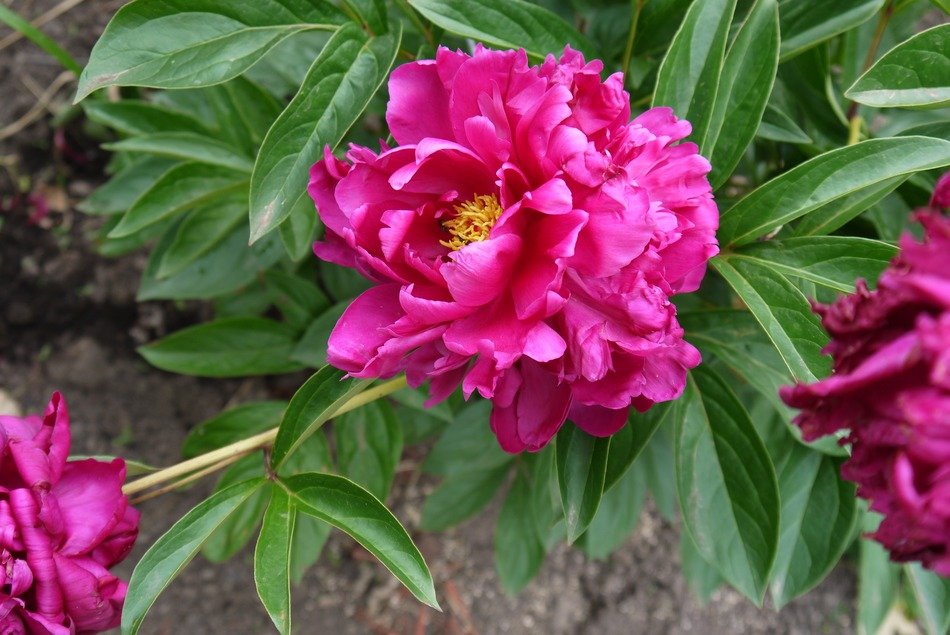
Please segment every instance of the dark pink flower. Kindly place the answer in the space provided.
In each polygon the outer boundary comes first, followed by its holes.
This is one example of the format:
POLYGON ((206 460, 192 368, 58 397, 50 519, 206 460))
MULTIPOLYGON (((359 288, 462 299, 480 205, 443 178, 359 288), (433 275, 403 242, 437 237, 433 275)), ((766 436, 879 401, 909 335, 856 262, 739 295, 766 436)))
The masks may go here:
POLYGON ((128 554, 137 536, 139 515, 120 490, 125 479, 125 462, 121 459, 105 462, 92 459, 66 462, 70 447, 69 417, 65 401, 59 393, 54 393, 43 417, 0 416, 0 632, 63 635, 73 633, 96 633, 118 626, 127 585, 107 571, 128 554))
POLYGON ((676 398, 683 390, 686 372, 701 361, 697 350, 684 341, 669 296, 697 289, 709 258, 717 252, 718 215, 706 176, 710 168, 693 143, 679 143, 692 129, 667 108, 655 108, 631 120, 629 103, 620 72, 601 80, 602 62, 589 62, 568 47, 559 60, 550 55, 541 66, 529 66, 525 51, 495 51, 478 46, 472 56, 440 48, 435 59, 402 65, 390 76, 387 120, 397 146, 376 151, 352 145, 344 162, 329 153, 312 168, 309 190, 328 232, 314 247, 319 258, 355 268, 378 284, 353 301, 330 336, 328 361, 358 377, 386 377, 405 371, 412 386, 429 381, 432 402, 443 399, 461 383, 467 397, 476 391, 494 402, 491 424, 504 450, 540 450, 568 417, 591 434, 609 436, 625 424, 631 406, 644 411, 654 403, 676 398))
POLYGON ((832 339, 826 350, 834 359, 834 374, 814 384, 783 388, 782 397, 789 405, 803 410, 796 420, 808 440, 846 428, 853 453, 842 469, 842 476, 858 484, 858 494, 869 500, 871 508, 885 516, 874 537, 890 550, 895 561, 919 560, 942 575, 950 575, 950 220, 936 212, 918 214, 927 235, 921 244, 908 235, 901 240, 901 252, 880 278, 877 290, 871 291, 861 280, 855 293, 838 299, 833 305, 815 307, 832 339))

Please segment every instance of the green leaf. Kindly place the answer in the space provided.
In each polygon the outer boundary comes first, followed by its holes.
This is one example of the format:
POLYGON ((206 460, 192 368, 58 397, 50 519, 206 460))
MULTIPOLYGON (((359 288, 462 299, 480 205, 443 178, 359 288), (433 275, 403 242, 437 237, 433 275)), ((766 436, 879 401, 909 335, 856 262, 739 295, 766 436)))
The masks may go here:
POLYGON ((289 495, 281 488, 275 488, 272 497, 265 513, 254 556, 254 577, 258 595, 279 633, 290 634, 291 628, 290 569, 294 530, 297 518, 297 510, 292 506, 289 495))
POLYGON ((298 511, 311 515, 338 528, 351 536, 376 557, 422 602, 434 608, 438 608, 432 577, 422 556, 401 524, 385 506, 371 494, 346 478, 334 475, 313 473, 292 476, 279 483, 286 489, 298 511))
MULTIPOLYGON (((212 563, 221 563, 231 558, 250 541, 260 521, 271 495, 271 488, 262 488, 255 492, 246 500, 208 536, 202 547, 202 554, 212 563)), ((214 492, 225 490, 232 485, 262 476, 263 457, 261 452, 255 452, 242 458, 228 468, 222 475, 215 487, 214 492)))
POLYGON ((846 91, 845 96, 860 103, 874 107, 942 108, 950 105, 950 24, 943 24, 917 34, 886 53, 846 91))
POLYGON ((246 175, 227 168, 190 162, 172 168, 166 172, 146 191, 138 198, 119 223, 109 234, 110 239, 127 236, 196 206, 227 195, 238 195, 242 190, 246 192, 247 183, 246 175))
POLYGON ((611 437, 608 453, 604 481, 603 491, 607 492, 620 481, 643 450, 649 443, 657 429, 662 425, 672 425, 670 417, 673 410, 668 402, 652 406, 646 413, 641 413, 632 408, 627 424, 611 437))
POLYGON ((422 510, 421 528, 430 531, 443 531, 464 521, 478 513, 490 502, 504 481, 509 469, 508 463, 498 467, 482 470, 461 471, 451 474, 427 497, 422 510))
POLYGON ((704 140, 716 107, 717 92, 721 82, 722 67, 736 0, 705 0, 701 2, 693 2, 673 40, 659 70, 652 102, 653 106, 670 106, 678 116, 689 120, 693 129, 692 139, 704 140))
POLYGON ((166 0, 159 2, 137 0, 121 8, 112 19, 92 50, 89 61, 80 78, 76 98, 77 102, 96 89, 111 85, 165 88, 189 88, 216 84, 237 76, 255 64, 268 50, 293 33, 314 29, 331 30, 346 21, 346 17, 330 3, 322 0, 299 2, 292 0, 257 0, 249 4, 231 2, 227 0, 166 0))
POLYGON ((322 156, 325 146, 335 147, 362 113, 391 69, 401 42, 401 31, 370 39, 357 25, 345 25, 331 38, 314 62, 296 95, 268 132, 258 154, 251 180, 250 198, 251 241, 256 241, 284 221, 306 194, 310 166, 322 156))
POLYGON ((646 482, 643 470, 638 464, 634 464, 633 468, 626 471, 613 489, 604 492, 597 511, 579 542, 580 546, 591 559, 605 559, 623 544, 634 529, 637 523, 646 492, 646 482))
POLYGON ((141 135, 162 132, 179 132, 186 131, 209 136, 212 132, 197 119, 187 114, 156 104, 144 101, 131 99, 124 99, 116 102, 97 100, 92 100, 84 103, 82 107, 89 119, 127 135, 141 135))
POLYGON ((190 161, 226 168, 250 174, 252 167, 251 161, 238 150, 228 144, 207 136, 191 132, 158 132, 145 135, 131 137, 120 141, 103 144, 102 148, 115 152, 138 152, 167 157, 184 161, 190 161))
MULTIPOLYGON (((644 449, 637 461, 642 465, 644 477, 653 500, 662 517, 671 522, 675 522, 677 502, 673 454, 675 421, 668 425, 658 429, 644 449)), ((672 412, 679 412, 673 408, 672 412)))
POLYGON ((243 404, 222 412, 214 417, 200 423, 189 432, 182 445, 182 458, 189 459, 217 449, 277 426, 287 405, 286 401, 257 401, 243 404))
POLYGON ((374 34, 382 34, 388 31, 388 18, 386 4, 385 0, 342 0, 345 4, 350 6, 353 10, 360 18, 364 26, 374 34))
POLYGON ((793 599, 812 589, 830 572, 852 540, 858 515, 854 485, 842 480, 839 475, 840 461, 813 451, 791 441, 786 433, 784 440, 785 456, 776 461, 782 503, 781 514, 781 530, 777 557, 772 575, 771 592, 776 608, 780 608, 793 599), (819 524, 814 520, 818 518, 823 519, 819 524))
POLYGON ((931 571, 925 570, 919 563, 915 562, 904 566, 906 575, 910 582, 921 609, 921 617, 929 635, 939 635, 947 633, 950 628, 950 579, 942 577, 931 571))
POLYGON ((313 256, 313 244, 318 232, 322 225, 312 200, 307 196, 299 199, 297 204, 292 208, 288 217, 279 227, 280 236, 289 256, 293 261, 298 262, 313 256))
POLYGON ((175 161, 164 157, 144 156, 134 160, 110 178, 108 182, 98 188, 85 200, 78 205, 79 210, 87 214, 108 215, 118 214, 128 211, 139 197, 151 188, 158 179, 176 165, 175 161))
POLYGON ((847 223, 877 203, 901 185, 909 176, 900 175, 889 179, 886 179, 866 188, 862 188, 840 199, 835 200, 812 211, 795 225, 792 233, 796 236, 805 236, 829 234, 847 223))
POLYGON ((137 297, 139 301, 158 299, 173 299, 177 300, 198 299, 205 300, 226 295, 256 281, 261 271, 273 264, 283 253, 278 241, 268 241, 248 248, 248 229, 246 225, 238 228, 216 246, 175 275, 162 279, 158 279, 158 272, 165 253, 176 236, 174 229, 165 233, 153 249, 144 272, 137 297))
POLYGON ((285 373, 298 370, 302 367, 288 359, 294 345, 294 330, 287 325, 267 319, 254 317, 239 317, 223 319, 194 326, 178 331, 158 341, 138 348, 138 352, 152 365, 167 371, 183 374, 210 377, 234 377, 285 373))
POLYGON ((761 602, 776 553, 779 533, 779 493, 775 472, 765 448, 746 412, 727 384, 714 374, 701 367, 692 371, 680 407, 685 415, 677 418, 675 457, 680 508, 686 525, 702 556, 715 565, 727 581, 757 603, 761 602))
POLYGON ((856 279, 863 279, 873 284, 890 261, 897 253, 896 246, 876 240, 855 237, 823 236, 773 240, 746 246, 728 257, 732 260, 750 260, 788 276, 800 278, 843 293, 853 293, 856 279))
POLYGON ((519 470, 505 499, 498 517, 494 538, 495 565, 502 587, 510 594, 517 593, 526 586, 537 573, 544 559, 545 553, 544 546, 539 538, 533 515, 529 513, 530 489, 526 478, 519 470))
POLYGON ((539 60, 551 52, 559 56, 566 44, 587 53, 589 58, 597 57, 595 46, 585 37, 559 17, 546 9, 522 0, 408 0, 409 4, 434 24, 452 33, 501 49, 513 49, 524 48, 530 56, 539 60))
POLYGON ((703 558, 690 535, 688 531, 683 530, 680 534, 680 555, 682 572, 690 588, 703 603, 707 602, 715 591, 723 584, 723 579, 717 570, 703 558))
POLYGON ((880 627, 897 598, 901 568, 890 561, 888 552, 878 543, 862 537, 859 541, 858 591, 856 618, 858 623, 858 632, 867 635, 874 635, 879 632, 880 627))
POLYGON ((255 479, 234 485, 213 495, 200 503, 177 522, 148 549, 136 566, 129 583, 129 590, 122 612, 122 632, 134 635, 138 630, 147 612, 159 595, 195 555, 207 537, 245 501, 267 483, 264 479, 255 479))
POLYGON ((812 311, 808 301, 800 290, 779 273, 758 262, 720 255, 712 261, 713 266, 726 280, 744 302, 774 345, 795 379, 805 382, 813 382, 829 373, 831 361, 820 352, 827 341, 827 335, 821 326, 820 320, 812 311))
POLYGON ((593 437, 575 425, 563 425, 556 437, 557 474, 566 524, 568 542, 572 543, 584 532, 596 513, 603 493, 610 441, 610 437, 593 437))
POLYGON ((331 532, 331 526, 324 522, 311 516, 298 514, 292 539, 290 571, 291 580, 295 584, 299 584, 310 567, 318 560, 331 532))
POLYGON ((812 140, 787 114, 772 104, 768 104, 756 132, 757 137, 774 141, 795 144, 811 144, 812 140))
POLYGON ((345 379, 346 374, 342 371, 325 366, 312 375, 295 393, 285 412, 272 450, 271 465, 276 470, 292 455, 309 436, 315 432, 348 400, 366 388, 370 381, 345 379))
POLYGON ((180 272, 186 267, 221 243, 246 218, 247 202, 243 196, 231 196, 206 203, 188 213, 178 227, 172 242, 163 255, 156 275, 160 278, 166 278, 180 272))
POLYGON ((20 33, 56 60, 66 69, 77 75, 81 72, 82 68, 68 52, 28 21, 12 10, 4 5, 0 4, 0 22, 20 33))
POLYGON ((376 401, 341 416, 335 420, 334 427, 338 463, 341 473, 364 487, 384 502, 388 496, 403 447, 402 429, 389 404, 382 401, 376 401))
POLYGON ((513 457, 500 449, 498 442, 489 425, 490 401, 478 400, 469 405, 459 413, 427 456, 422 467, 424 472, 446 476, 461 472, 484 471, 511 463, 513 457))
POLYGON ((329 305, 329 301, 317 285, 310 280, 299 275, 291 274, 276 270, 270 270, 265 275, 265 279, 272 302, 281 312, 285 320, 297 328, 303 329, 312 319, 329 305))
POLYGON ((718 236, 722 245, 740 245, 749 243, 793 220, 863 189, 871 187, 893 178, 950 164, 950 141, 921 137, 901 137, 897 138, 874 139, 827 152, 801 164, 753 191, 722 215, 718 236))
POLYGON ((758 129, 775 80, 778 63, 779 37, 779 20, 776 0, 756 0, 729 49, 722 68, 711 122, 700 144, 701 152, 708 157, 713 168, 709 178, 713 189, 717 189, 732 173, 758 129))
POLYGON ((291 357, 294 360, 314 368, 321 367, 327 363, 327 352, 329 336, 345 310, 350 306, 350 300, 331 306, 310 323, 294 350, 291 357))
POLYGON ((822 42, 859 25, 871 18, 883 7, 885 0, 836 0, 832 3, 818 2, 803 2, 799 0, 780 0, 779 7, 781 21, 780 25, 782 37, 781 58, 784 61, 822 42))

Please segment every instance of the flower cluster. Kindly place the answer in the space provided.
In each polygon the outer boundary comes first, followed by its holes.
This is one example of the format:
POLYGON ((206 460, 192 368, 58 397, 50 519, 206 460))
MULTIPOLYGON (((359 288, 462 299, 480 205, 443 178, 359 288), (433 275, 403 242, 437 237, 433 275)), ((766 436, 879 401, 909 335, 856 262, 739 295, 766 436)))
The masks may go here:
POLYGON ((610 435, 625 424, 631 406, 642 411, 681 394, 687 370, 700 362, 699 351, 684 341, 669 295, 696 290, 717 247, 718 212, 706 176, 711 167, 692 143, 679 143, 692 129, 667 108, 654 108, 633 119, 620 72, 601 80, 602 64, 567 48, 559 60, 550 55, 541 66, 529 66, 525 51, 494 51, 479 46, 472 55, 440 48, 435 59, 402 65, 391 74, 387 121, 398 148, 351 147, 344 162, 329 154, 312 168, 309 191, 327 228, 326 239, 314 246, 318 257, 356 269, 378 284, 356 299, 343 315, 329 339, 329 362, 357 377, 386 377, 405 371, 412 386, 429 380, 431 401, 443 399, 461 383, 467 397, 476 391, 493 401, 492 427, 505 451, 539 450, 568 418, 593 435, 610 435))
POLYGON ((0 591, 0 632, 60 635, 101 632, 118 626, 127 585, 109 573, 108 568, 122 560, 130 551, 137 536, 139 515, 120 491, 125 478, 125 465, 122 459, 105 462, 92 459, 66 462, 71 442, 67 406, 60 393, 54 393, 43 417, 0 416, 0 591))
MULTIPOLYGON (((859 495, 869 500, 871 508, 885 516, 874 536, 900 561, 918 560, 943 575, 950 575, 950 220, 934 209, 917 214, 927 233, 923 244, 906 235, 902 240, 900 254, 880 278, 877 289, 872 291, 860 280, 855 294, 841 297, 833 305, 815 307, 832 339, 826 350, 834 358, 834 375, 815 384, 783 388, 782 397, 789 405, 803 410, 796 420, 808 440, 844 429, 851 431, 843 441, 851 444, 852 454, 842 468, 842 476, 857 483, 859 495)), ((950 205, 950 174, 931 205, 950 205)))

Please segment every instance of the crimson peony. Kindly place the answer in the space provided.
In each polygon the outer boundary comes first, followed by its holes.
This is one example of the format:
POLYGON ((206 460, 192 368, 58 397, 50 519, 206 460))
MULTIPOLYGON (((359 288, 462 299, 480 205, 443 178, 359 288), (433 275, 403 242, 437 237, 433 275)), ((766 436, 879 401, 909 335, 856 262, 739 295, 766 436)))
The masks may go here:
POLYGON ((328 232, 314 248, 320 258, 356 269, 378 284, 358 297, 342 316, 329 339, 328 362, 358 377, 387 377, 404 371, 413 386, 429 381, 431 401, 442 400, 461 384, 467 397, 476 391, 493 402, 491 425, 502 447, 509 452, 541 449, 568 417, 590 434, 608 436, 625 424, 631 406, 641 410, 681 395, 687 370, 700 362, 699 352, 685 341, 669 296, 698 288, 708 259, 717 252, 718 213, 706 176, 711 168, 692 143, 679 143, 692 129, 667 108, 654 108, 633 119, 620 72, 601 80, 602 64, 567 48, 559 60, 550 55, 541 66, 529 66, 525 51, 495 51, 478 46, 473 55, 441 48, 435 59, 402 65, 391 74, 387 122, 398 146, 375 151, 352 145, 344 162, 329 153, 312 168, 309 190, 328 232))
POLYGON ((807 440, 848 428, 852 454, 842 468, 842 476, 858 484, 858 494, 870 501, 870 507, 885 516, 874 536, 899 561, 919 560, 942 575, 950 575, 950 220, 934 209, 917 215, 927 231, 923 244, 906 235, 902 240, 900 254, 882 276, 875 292, 860 281, 854 294, 841 297, 833 305, 815 307, 832 339, 826 350, 834 359, 834 375, 817 383, 783 388, 782 397, 790 406, 804 410, 796 419, 807 440))
POLYGON ((67 406, 60 393, 54 393, 43 417, 0 416, 0 577, 0 632, 60 635, 101 632, 118 626, 127 585, 106 570, 123 559, 131 549, 137 536, 139 515, 120 491, 125 478, 125 462, 121 459, 105 462, 92 459, 66 462, 71 444, 67 406))

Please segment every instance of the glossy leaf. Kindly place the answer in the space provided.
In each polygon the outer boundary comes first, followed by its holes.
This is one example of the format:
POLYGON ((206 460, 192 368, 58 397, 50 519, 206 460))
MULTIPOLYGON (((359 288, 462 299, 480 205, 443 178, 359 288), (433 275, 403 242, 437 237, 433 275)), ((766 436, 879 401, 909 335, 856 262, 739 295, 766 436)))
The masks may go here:
POLYGON ((758 137, 774 141, 796 144, 807 144, 813 141, 786 113, 769 103, 764 112, 756 133, 758 137))
POLYGON ((838 229, 870 208, 896 189, 907 179, 909 175, 899 175, 860 189, 840 199, 835 200, 812 211, 795 225, 792 234, 796 236, 815 236, 828 234, 838 229))
POLYGON ((917 34, 886 53, 845 92, 846 97, 863 104, 874 107, 942 108, 950 105, 950 24, 943 24, 917 34))
MULTIPOLYGON (((271 488, 260 488, 234 510, 208 537, 202 547, 202 554, 212 563, 221 563, 231 558, 247 544, 253 536, 271 496, 271 488)), ((224 490, 232 485, 262 476, 263 458, 262 453, 258 451, 242 458, 225 470, 215 487, 215 492, 224 490)))
POLYGON ((94 47, 89 61, 80 78, 76 102, 96 89, 111 85, 168 88, 187 88, 212 85, 235 77, 255 64, 268 50, 293 33, 310 29, 332 30, 346 21, 345 16, 330 3, 323 0, 257 0, 248 4, 219 0, 166 0, 159 2, 137 0, 121 8, 112 19, 94 47))
POLYGON ((829 338, 822 328, 818 317, 812 312, 809 302, 802 292, 779 273, 757 262, 721 256, 712 261, 713 266, 726 280, 746 305, 774 345, 795 379, 806 382, 812 382, 827 375, 830 369, 830 360, 820 352, 829 338))
POLYGON ((315 373, 297 390, 286 409, 272 450, 271 465, 276 470, 312 434, 324 423, 333 416, 339 407, 355 395, 365 389, 370 381, 364 380, 345 379, 346 373, 326 365, 315 373))
POLYGON ((337 461, 342 474, 364 487, 382 501, 387 499, 403 447, 402 429, 389 404, 382 401, 376 401, 343 415, 335 420, 334 429, 337 451, 337 461))
POLYGON ((515 594, 525 587, 538 572, 545 556, 545 549, 538 535, 533 515, 529 512, 530 489, 526 477, 519 471, 504 501, 496 524, 494 540, 495 565, 502 587, 510 594, 515 594))
POLYGON ((682 401, 683 416, 677 418, 675 453, 678 494, 684 521, 702 556, 716 566, 726 580, 752 600, 761 602, 776 553, 779 533, 779 495, 776 475, 765 447, 752 424, 747 413, 726 383, 709 371, 702 368, 692 370, 682 401))
POLYGON ((291 274, 276 270, 270 270, 265 275, 265 279, 272 302, 280 311, 285 321, 297 328, 303 329, 314 317, 327 308, 329 301, 317 285, 307 277, 291 274))
POLYGON ((126 138, 120 141, 104 144, 102 148, 115 152, 139 152, 186 161, 190 161, 250 173, 252 166, 251 160, 233 147, 214 138, 191 132, 159 132, 126 138))
POLYGON ((830 572, 852 540, 858 515, 854 485, 841 479, 839 475, 840 461, 813 451, 792 442, 787 436, 783 444, 788 453, 776 462, 782 503, 781 514, 781 532, 771 587, 773 601, 778 608, 813 588, 830 572))
POLYGON ((610 441, 610 437, 593 437, 575 425, 563 425, 557 435, 555 440, 557 473, 567 531, 568 542, 572 543, 584 532, 596 513, 603 493, 610 441))
POLYGON ((151 546, 138 563, 129 582, 129 590, 122 612, 122 631, 131 635, 137 633, 147 612, 159 595, 195 555, 207 537, 245 501, 267 482, 263 479, 255 479, 234 485, 213 495, 200 503, 177 522, 151 546))
POLYGON ((272 497, 265 513, 254 556, 254 577, 258 595, 279 633, 288 635, 291 631, 290 568, 291 564, 292 540, 298 512, 292 505, 288 494, 280 488, 275 488, 272 497))
POLYGON ((853 293, 856 279, 868 281, 872 286, 880 274, 897 252, 897 248, 891 244, 866 238, 834 236, 824 236, 773 240, 745 246, 728 258, 733 259, 750 260, 788 276, 800 278, 842 293, 853 293))
POLYGON ((228 237, 235 228, 246 218, 247 208, 246 199, 238 193, 211 201, 199 206, 188 213, 177 228, 174 239, 164 252, 156 275, 160 278, 166 278, 180 272, 186 267, 210 251, 228 237))
POLYGON ((693 2, 673 40, 659 70, 652 102, 653 106, 670 106, 679 117, 689 120, 692 125, 692 139, 704 140, 716 107, 717 92, 720 87, 722 67, 736 0, 706 0, 702 2, 693 2))
POLYGON ((596 559, 605 559, 623 544, 633 531, 639 518, 646 491, 646 481, 643 469, 634 463, 633 468, 626 471, 612 490, 605 491, 595 514, 579 542, 581 547, 589 557, 596 559))
POLYGON ((326 309, 309 324, 293 352, 292 359, 314 368, 327 364, 327 357, 328 340, 330 335, 343 313, 349 305, 351 301, 346 301, 334 305, 326 309))
POLYGON ((799 0, 780 0, 779 7, 781 20, 780 24, 782 37, 781 55, 783 61, 792 57, 822 42, 859 25, 875 16, 884 4, 885 0, 836 0, 832 3, 818 2, 803 2, 799 0))
POLYGON ((288 477, 281 482, 298 511, 315 517, 347 533, 377 558, 423 603, 438 609, 432 577, 423 558, 406 531, 392 513, 370 493, 343 477, 329 474, 310 473, 288 477))
POLYGON ((108 182, 98 188, 86 199, 77 206, 79 210, 87 214, 112 215, 127 212, 139 197, 147 191, 166 173, 176 165, 176 161, 165 157, 144 156, 134 160, 111 177, 108 182))
POLYGON ((259 151, 251 179, 250 204, 251 241, 254 242, 286 220, 301 198, 307 197, 306 191, 310 166, 322 157, 325 146, 335 147, 362 113, 392 68, 401 40, 401 31, 371 38, 355 25, 348 25, 341 28, 328 42, 312 65, 297 94, 269 130, 259 151))
POLYGON ((921 610, 921 617, 929 635, 938 635, 946 633, 950 630, 950 579, 938 575, 932 571, 926 570, 918 562, 905 565, 905 573, 911 584, 921 610))
POLYGON ((870 140, 824 153, 771 180, 742 199, 722 215, 719 233, 720 243, 724 245, 740 245, 745 244, 821 207, 842 199, 862 189, 871 187, 893 178, 950 164, 950 141, 921 137, 903 137, 870 140))
POLYGON ((285 401, 272 400, 249 402, 224 411, 214 417, 200 423, 190 431, 182 445, 182 457, 188 459, 214 450, 243 439, 278 425, 287 405, 285 401))
POLYGON ((488 470, 510 463, 513 457, 501 450, 488 422, 491 406, 489 401, 477 400, 464 408, 446 430, 428 455, 422 467, 425 472, 442 476, 475 470, 488 470))
POLYGON ((662 425, 673 425, 671 417, 673 408, 669 402, 653 405, 646 413, 641 413, 632 408, 627 424, 611 437, 606 466, 603 491, 607 492, 622 479, 624 475, 650 441, 658 428, 662 425))
POLYGON ((491 501, 502 484, 509 470, 509 466, 505 464, 497 467, 481 470, 462 471, 451 474, 427 497, 422 510, 421 527, 428 531, 442 531, 458 524, 477 514, 491 501))
POLYGON ((152 365, 171 372, 208 377, 234 377, 285 373, 298 370, 302 367, 289 359, 294 343, 295 335, 293 329, 284 324, 263 318, 251 317, 240 317, 223 319, 194 326, 178 331, 158 341, 138 348, 138 352, 152 365))
POLYGON ((263 270, 275 262, 283 252, 281 246, 273 241, 263 242, 248 249, 248 230, 246 225, 238 228, 208 252, 172 276, 160 279, 158 275, 162 259, 175 237, 175 231, 167 231, 153 249, 142 278, 137 297, 139 301, 158 299, 173 299, 177 300, 214 298, 229 294, 255 281, 263 270))
POLYGON ((119 223, 108 235, 113 238, 126 236, 208 201, 219 197, 238 192, 243 188, 246 193, 246 175, 230 169, 217 166, 188 162, 175 167, 166 172, 146 191, 138 198, 119 223))
POLYGON ((550 53, 559 55, 566 44, 587 53, 589 58, 596 57, 596 49, 590 41, 558 16, 543 8, 523 0, 408 0, 409 4, 427 19, 445 30, 496 48, 507 49, 523 48, 532 56, 539 59, 550 53))
POLYGON ((856 617, 860 633, 875 635, 896 601, 900 584, 900 566, 891 562, 887 551, 878 543, 862 537, 859 541, 858 592, 856 617))
POLYGON ((139 135, 162 132, 186 131, 206 135, 210 133, 207 127, 197 119, 187 114, 154 103, 131 99, 124 99, 116 102, 111 101, 91 100, 83 104, 83 109, 89 119, 128 135, 139 135))
POLYGON ((758 130, 775 79, 778 63, 779 37, 778 9, 776 0, 756 0, 729 49, 724 61, 717 91, 714 111, 705 135, 700 144, 701 152, 708 157, 713 168, 709 177, 713 189, 717 189, 730 175, 758 130))

